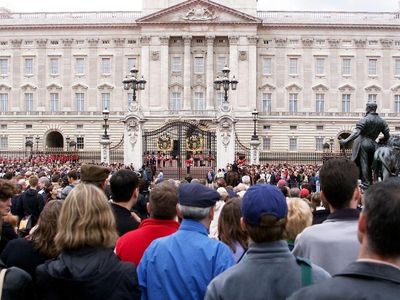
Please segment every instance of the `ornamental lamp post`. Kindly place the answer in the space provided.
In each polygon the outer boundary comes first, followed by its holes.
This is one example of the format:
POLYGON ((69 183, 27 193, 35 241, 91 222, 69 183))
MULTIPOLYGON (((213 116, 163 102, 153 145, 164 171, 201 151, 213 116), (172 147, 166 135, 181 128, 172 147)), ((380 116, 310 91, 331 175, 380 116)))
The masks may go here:
POLYGON ((133 90, 133 102, 136 102, 136 91, 139 90, 144 90, 145 88, 146 80, 144 80, 143 75, 141 79, 138 79, 138 70, 134 65, 133 67, 130 71, 130 75, 127 75, 125 78, 122 82, 125 90, 133 90))
POLYGON ((107 108, 105 108, 102 113, 103 114, 104 126, 104 133, 103 137, 104 139, 108 139, 109 137, 107 131, 107 126, 108 128, 107 121, 108 121, 110 112, 109 111, 107 108))
POLYGON ((70 139, 71 139, 67 134, 66 139, 67 153, 69 150, 69 149, 70 139))
POLYGON ((333 140, 332 136, 329 140, 330 147, 330 151, 332 154, 333 150, 334 138, 333 140))
POLYGON ((38 147, 40 139, 40 136, 38 135, 37 134, 35 138, 36 144, 36 152, 38 152, 38 147))
POLYGON ((236 90, 238 82, 235 78, 235 76, 234 75, 231 81, 229 78, 230 69, 226 66, 222 69, 223 76, 222 74, 222 78, 218 76, 214 82, 214 89, 217 90, 223 89, 225 94, 224 95, 224 102, 227 103, 228 101, 228 91, 231 87, 232 90, 236 90))
POLYGON ((258 119, 258 117, 259 113, 258 113, 257 109, 254 109, 252 113, 253 125, 254 125, 253 132, 253 136, 250 138, 253 140, 258 140, 257 130, 256 127, 258 119))

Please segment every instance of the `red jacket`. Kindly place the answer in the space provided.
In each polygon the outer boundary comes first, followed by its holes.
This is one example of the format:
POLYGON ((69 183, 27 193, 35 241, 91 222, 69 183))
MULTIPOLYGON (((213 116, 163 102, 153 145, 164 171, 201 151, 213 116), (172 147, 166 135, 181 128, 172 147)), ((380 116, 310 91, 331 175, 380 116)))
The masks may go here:
POLYGON ((178 222, 174 220, 166 220, 154 219, 150 218, 142 221, 138 229, 129 232, 120 237, 117 241, 115 251, 118 257, 123 261, 133 262, 137 267, 145 251, 152 241, 158 238, 164 237, 174 233, 178 230, 179 226, 178 222))

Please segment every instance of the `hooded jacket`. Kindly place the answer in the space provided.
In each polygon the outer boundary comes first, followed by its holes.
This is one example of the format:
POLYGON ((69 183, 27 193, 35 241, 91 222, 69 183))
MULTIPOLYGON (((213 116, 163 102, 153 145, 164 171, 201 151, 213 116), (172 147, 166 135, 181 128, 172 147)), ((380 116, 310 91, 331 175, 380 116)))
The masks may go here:
POLYGON ((40 299, 62 300, 83 299, 88 300, 139 299, 140 295, 135 266, 130 263, 120 262, 118 258, 114 253, 112 249, 98 248, 85 248, 78 250, 62 252, 59 257, 37 267, 36 272, 38 294, 40 299))
POLYGON ((44 207, 45 203, 43 197, 34 189, 30 188, 23 192, 17 203, 17 209, 16 207, 18 217, 21 219, 26 216, 32 215, 33 219, 32 222, 32 226, 36 225, 40 214, 44 207))

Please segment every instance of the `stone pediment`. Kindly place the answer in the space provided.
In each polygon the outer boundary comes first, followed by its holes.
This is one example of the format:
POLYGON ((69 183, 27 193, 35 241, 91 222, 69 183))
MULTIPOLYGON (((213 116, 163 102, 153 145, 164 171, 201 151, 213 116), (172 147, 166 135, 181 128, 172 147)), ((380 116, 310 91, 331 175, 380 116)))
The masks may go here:
POLYGON ((348 91, 354 91, 355 89, 354 87, 348 84, 346 84, 338 88, 341 92, 348 91))
POLYGON ((274 86, 270 84, 267 83, 259 87, 259 90, 268 90, 272 91, 270 90, 275 90, 275 86, 274 86))
POLYGON ((106 83, 104 83, 102 84, 97 86, 98 89, 101 90, 110 90, 114 89, 114 86, 110 84, 106 83))
POLYGON ((88 88, 89 87, 85 85, 80 83, 76 83, 78 84, 72 85, 72 89, 77 90, 81 89, 83 90, 87 90, 88 88))
POLYGON ((318 92, 319 91, 324 91, 324 92, 328 91, 329 88, 326 85, 322 84, 318 84, 312 87, 313 90, 318 92))
POLYGON ((299 85, 295 83, 293 83, 291 84, 287 86, 286 85, 286 90, 290 92, 300 92, 302 89, 303 88, 299 85))
POLYGON ((136 23, 141 24, 161 24, 166 23, 170 24, 177 23, 175 24, 190 23, 224 23, 228 24, 249 23, 257 24, 262 22, 262 20, 250 15, 211 1, 205 0, 189 0, 178 4, 143 17, 136 20, 136 23))
POLYGON ((380 92, 381 90, 381 88, 379 86, 375 85, 371 85, 366 87, 365 86, 365 90, 368 92, 380 92))
POLYGON ((49 90, 61 90, 62 88, 63 87, 55 83, 52 83, 48 85, 47 88, 49 90))
POLYGON ((29 83, 28 83, 21 85, 21 89, 25 91, 26 90, 36 90, 37 88, 38 87, 34 85, 29 83))

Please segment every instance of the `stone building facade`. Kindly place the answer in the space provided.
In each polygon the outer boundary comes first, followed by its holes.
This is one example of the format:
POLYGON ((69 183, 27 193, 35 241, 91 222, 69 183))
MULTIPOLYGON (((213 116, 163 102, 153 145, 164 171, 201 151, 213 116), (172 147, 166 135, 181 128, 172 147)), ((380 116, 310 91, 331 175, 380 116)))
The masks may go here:
POLYGON ((325 143, 333 139, 333 149, 338 150, 337 137, 347 135, 364 112, 366 101, 377 102, 379 112, 389 122, 391 133, 399 133, 400 99, 400 17, 398 13, 314 12, 284 12, 256 11, 256 0, 221 0, 217 1, 197 0, 168 0, 148 1, 143 4, 143 12, 15 13, 3 9, 0 13, 0 149, 24 149, 27 139, 36 141, 39 148, 67 148, 67 141, 75 140, 78 149, 98 149, 103 127, 102 109, 110 109, 109 129, 112 145, 121 141, 124 129, 122 119, 129 112, 133 92, 124 90, 122 81, 134 65, 147 82, 144 90, 137 92, 137 100, 145 117, 144 130, 153 130, 176 118, 199 121, 213 128, 219 105, 223 100, 223 92, 214 90, 213 82, 226 64, 239 83, 236 91, 229 91, 229 102, 233 108, 237 136, 244 145, 248 145, 253 131, 252 110, 257 109, 260 115, 256 130, 261 139, 261 151, 322 151, 325 143))

